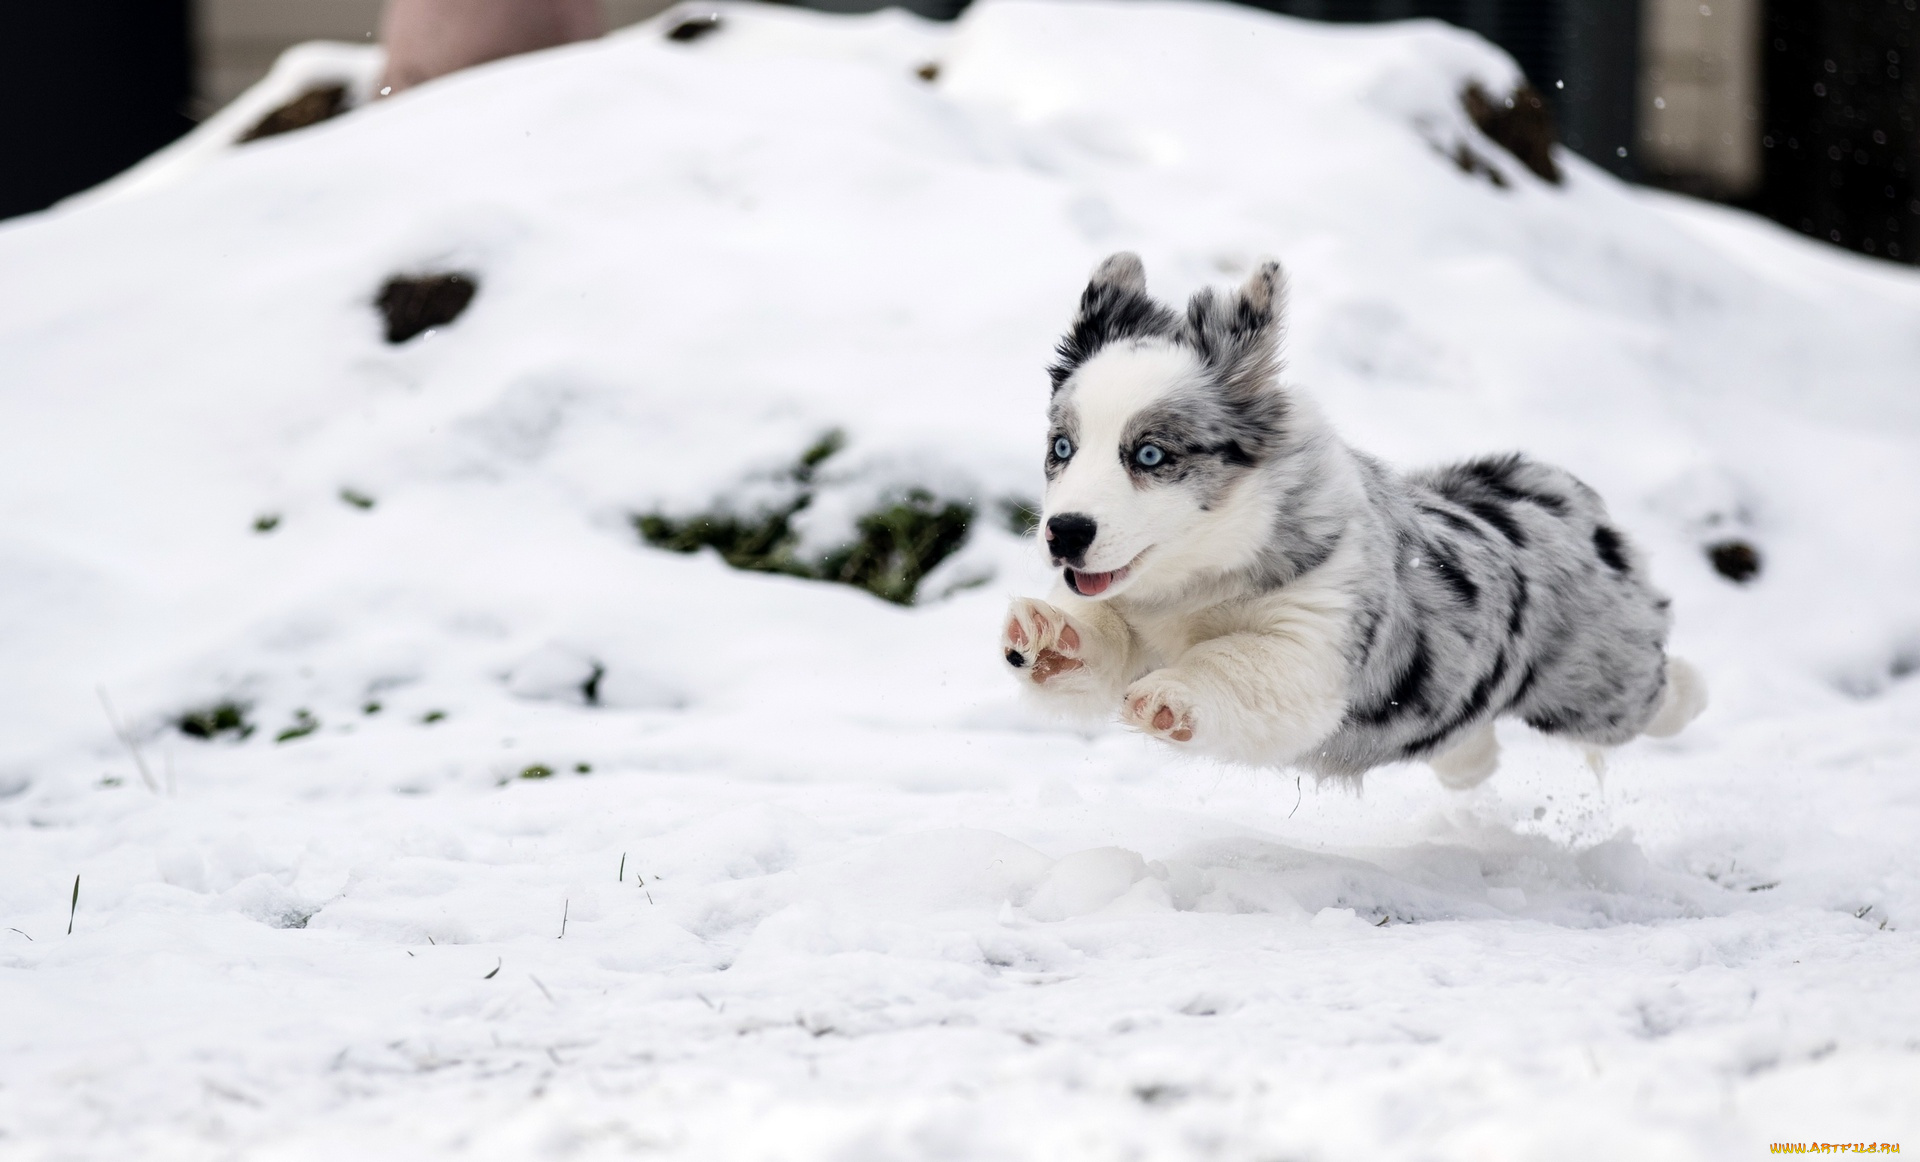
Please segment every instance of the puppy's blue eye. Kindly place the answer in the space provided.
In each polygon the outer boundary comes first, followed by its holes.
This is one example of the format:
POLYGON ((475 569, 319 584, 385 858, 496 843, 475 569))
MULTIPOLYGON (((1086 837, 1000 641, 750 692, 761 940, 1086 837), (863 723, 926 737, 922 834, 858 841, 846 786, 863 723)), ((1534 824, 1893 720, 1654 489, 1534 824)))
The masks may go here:
POLYGON ((1072 457, 1074 449, 1072 442, 1066 436, 1060 436, 1054 441, 1053 450, 1055 457, 1061 460, 1066 460, 1072 457))
POLYGON ((1160 464, 1165 458, 1164 451, 1154 444, 1144 444, 1135 452, 1135 461, 1143 467, 1151 468, 1160 464))

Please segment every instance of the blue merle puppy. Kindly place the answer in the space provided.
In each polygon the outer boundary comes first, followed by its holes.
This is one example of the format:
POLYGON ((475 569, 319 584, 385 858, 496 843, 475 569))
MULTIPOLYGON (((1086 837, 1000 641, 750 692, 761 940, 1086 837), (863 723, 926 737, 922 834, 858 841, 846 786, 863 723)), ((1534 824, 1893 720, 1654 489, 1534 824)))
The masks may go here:
POLYGON ((1000 645, 1011 674, 1047 703, 1093 715, 1112 714, 1159 739, 1231 760, 1353 777, 1383 762, 1426 760, 1450 787, 1478 784, 1499 762, 1493 720, 1513 714, 1540 731, 1599 748, 1676 733, 1706 705, 1697 671, 1665 654, 1670 604, 1651 584, 1644 559, 1609 519, 1599 495, 1565 471, 1509 453, 1404 475, 1343 443, 1308 401, 1278 380, 1284 289, 1278 263, 1263 264, 1237 293, 1198 292, 1181 315, 1148 297, 1140 259, 1123 252, 1096 269, 1053 367, 1043 545, 1061 580, 1049 600, 1013 600, 1000 645))

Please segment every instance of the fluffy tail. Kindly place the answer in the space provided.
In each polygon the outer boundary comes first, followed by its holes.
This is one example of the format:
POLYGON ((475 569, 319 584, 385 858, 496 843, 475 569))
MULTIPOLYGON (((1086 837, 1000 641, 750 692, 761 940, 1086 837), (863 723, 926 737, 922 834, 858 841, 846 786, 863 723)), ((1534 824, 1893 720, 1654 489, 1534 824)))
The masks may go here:
POLYGON ((1661 707, 1642 733, 1650 737, 1667 739, 1677 734, 1708 706, 1708 697, 1704 678, 1694 666, 1680 658, 1670 657, 1666 660, 1666 684, 1661 707))

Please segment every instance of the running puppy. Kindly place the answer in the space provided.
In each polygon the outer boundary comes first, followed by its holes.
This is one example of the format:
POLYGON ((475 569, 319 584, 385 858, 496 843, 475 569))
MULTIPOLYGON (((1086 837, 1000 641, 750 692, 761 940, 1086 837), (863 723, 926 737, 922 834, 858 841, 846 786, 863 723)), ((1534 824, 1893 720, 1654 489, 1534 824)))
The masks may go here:
POLYGON ((1541 731, 1600 747, 1675 734, 1706 705, 1698 672, 1665 654, 1670 602, 1651 586, 1642 557, 1609 520, 1600 496, 1565 471, 1509 454, 1403 475, 1342 443, 1308 401, 1278 381, 1284 286, 1278 263, 1264 263, 1237 293, 1198 292, 1182 317, 1147 296, 1141 260, 1122 252, 1096 269, 1053 366, 1043 543, 1062 580, 1049 600, 1014 599, 1000 645, 1013 676, 1050 703, 1094 716, 1113 713, 1145 733, 1227 759, 1351 777, 1394 760, 1427 760, 1448 786, 1472 787, 1498 766, 1493 719, 1514 714, 1541 731))

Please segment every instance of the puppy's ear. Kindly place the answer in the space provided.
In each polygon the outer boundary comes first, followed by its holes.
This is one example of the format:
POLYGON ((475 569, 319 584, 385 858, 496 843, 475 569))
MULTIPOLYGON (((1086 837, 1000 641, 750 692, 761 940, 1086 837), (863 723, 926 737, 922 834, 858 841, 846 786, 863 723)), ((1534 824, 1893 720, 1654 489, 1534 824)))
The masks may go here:
POLYGON ((1281 264, 1275 260, 1269 259, 1260 263, 1241 289, 1240 294, 1250 310, 1277 320, 1284 312, 1286 291, 1285 278, 1281 264))
MULTIPOLYGON (((1110 286, 1122 291, 1145 294, 1146 281, 1143 263, 1137 254, 1130 252, 1118 252, 1105 259, 1092 274, 1088 290, 1089 296, 1096 287, 1110 286)), ((1083 295, 1083 309, 1086 300, 1083 295)))
POLYGON ((1075 320, 1056 348, 1056 360, 1048 371, 1056 393, 1080 366, 1109 343, 1130 339, 1173 336, 1178 327, 1176 316, 1146 295, 1144 266, 1138 256, 1128 251, 1111 255, 1096 268, 1081 297, 1075 320))
POLYGON ((1239 290, 1223 297, 1210 288, 1196 293, 1190 301, 1183 336, 1232 393, 1247 394, 1262 391, 1274 383, 1280 371, 1279 347, 1283 336, 1286 293, 1284 274, 1278 261, 1263 261, 1239 290))

